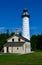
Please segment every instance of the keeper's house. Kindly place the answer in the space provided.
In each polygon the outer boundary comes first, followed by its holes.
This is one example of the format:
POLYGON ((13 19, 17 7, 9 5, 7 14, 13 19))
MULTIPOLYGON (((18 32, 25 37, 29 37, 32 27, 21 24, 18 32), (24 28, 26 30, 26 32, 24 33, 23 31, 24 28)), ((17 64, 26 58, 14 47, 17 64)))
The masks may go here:
POLYGON ((13 36, 7 39, 7 43, 4 44, 4 53, 19 53, 23 54, 26 53, 30 53, 31 50, 30 45, 30 41, 22 36, 18 36, 20 35, 15 33, 13 36))

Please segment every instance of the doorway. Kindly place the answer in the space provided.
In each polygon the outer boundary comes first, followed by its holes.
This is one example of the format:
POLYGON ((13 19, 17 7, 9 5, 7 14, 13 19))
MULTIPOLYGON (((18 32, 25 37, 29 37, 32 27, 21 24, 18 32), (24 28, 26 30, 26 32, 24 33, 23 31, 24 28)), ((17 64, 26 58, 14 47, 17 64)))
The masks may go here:
POLYGON ((8 51, 8 46, 7 48, 7 53, 8 51))

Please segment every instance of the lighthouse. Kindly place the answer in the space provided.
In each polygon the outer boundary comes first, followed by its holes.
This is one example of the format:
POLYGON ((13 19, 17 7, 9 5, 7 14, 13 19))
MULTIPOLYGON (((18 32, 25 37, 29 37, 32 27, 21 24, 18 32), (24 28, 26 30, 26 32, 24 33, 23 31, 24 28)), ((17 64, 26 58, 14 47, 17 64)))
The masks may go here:
POLYGON ((22 19, 22 36, 27 39, 30 40, 30 32, 29 21, 30 16, 27 9, 25 9, 23 10, 22 19))

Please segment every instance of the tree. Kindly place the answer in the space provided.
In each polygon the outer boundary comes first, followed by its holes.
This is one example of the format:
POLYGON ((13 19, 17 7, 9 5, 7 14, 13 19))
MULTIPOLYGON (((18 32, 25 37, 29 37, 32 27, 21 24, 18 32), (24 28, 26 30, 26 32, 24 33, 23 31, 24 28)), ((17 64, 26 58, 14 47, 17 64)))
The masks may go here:
POLYGON ((36 34, 35 36, 34 34, 31 38, 31 44, 32 50, 36 50, 37 38, 36 34))
POLYGON ((3 46, 7 41, 6 40, 9 36, 10 38, 9 34, 9 30, 6 30, 6 33, 4 33, 0 34, 0 50, 1 52, 3 46))
POLYGON ((21 35, 23 34, 19 33, 20 36, 23 36, 21 35))
POLYGON ((13 32, 9 35, 12 36, 16 33, 14 32, 13 32))
POLYGON ((40 35, 33 35, 31 38, 31 44, 32 50, 42 50, 42 34, 40 35))
POLYGON ((37 38, 37 47, 36 45, 37 50, 42 50, 42 35, 38 35, 37 38))
POLYGON ((6 42, 6 34, 4 33, 2 34, 0 34, 0 52, 3 46, 6 42))
POLYGON ((6 33, 6 40, 9 36, 9 30, 7 28, 6 33))

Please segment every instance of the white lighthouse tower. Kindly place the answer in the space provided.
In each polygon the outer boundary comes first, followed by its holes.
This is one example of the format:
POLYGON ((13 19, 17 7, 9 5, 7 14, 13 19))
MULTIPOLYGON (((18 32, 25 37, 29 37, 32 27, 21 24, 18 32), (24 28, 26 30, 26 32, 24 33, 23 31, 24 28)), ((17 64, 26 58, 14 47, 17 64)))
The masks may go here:
POLYGON ((22 18, 22 36, 29 40, 30 40, 30 33, 29 24, 29 20, 30 16, 27 10, 28 9, 24 9, 23 11, 22 18))

